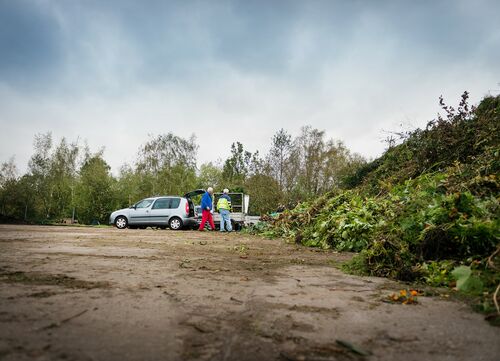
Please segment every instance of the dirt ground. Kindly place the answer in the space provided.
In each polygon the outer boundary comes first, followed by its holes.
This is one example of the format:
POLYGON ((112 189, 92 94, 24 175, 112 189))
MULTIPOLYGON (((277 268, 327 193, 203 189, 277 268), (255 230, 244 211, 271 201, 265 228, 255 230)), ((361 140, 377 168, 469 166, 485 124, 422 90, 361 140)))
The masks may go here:
POLYGON ((0 360, 357 360, 500 360, 500 332, 463 303, 438 296, 421 296, 417 305, 392 304, 383 301, 387 296, 409 286, 381 278, 357 277, 344 274, 337 267, 351 255, 321 251, 235 233, 221 235, 217 232, 153 230, 120 230, 109 228, 56 227, 0 225, 0 360))

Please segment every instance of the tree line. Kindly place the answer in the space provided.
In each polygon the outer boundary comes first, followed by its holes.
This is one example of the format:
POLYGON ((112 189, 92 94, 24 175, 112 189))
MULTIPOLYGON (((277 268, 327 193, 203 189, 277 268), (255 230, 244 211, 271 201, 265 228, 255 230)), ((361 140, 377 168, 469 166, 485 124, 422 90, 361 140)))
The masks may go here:
POLYGON ((20 175, 14 158, 2 163, 0 169, 0 214, 5 218, 33 222, 51 222, 70 218, 86 224, 94 222, 106 223, 109 215, 113 210, 131 205, 142 198, 158 195, 181 195, 191 190, 211 186, 218 190, 228 188, 235 192, 243 192, 250 195, 250 214, 261 214, 293 207, 299 202, 313 198, 333 189, 341 187, 348 176, 366 162, 360 155, 350 152, 342 142, 327 138, 325 132, 308 126, 302 128, 300 134, 293 138, 284 128, 277 131, 272 138, 269 152, 265 155, 247 150, 241 142, 235 142, 231 145, 230 156, 223 161, 203 163, 197 168, 197 155, 198 147, 195 136, 185 139, 171 133, 152 136, 138 148, 135 163, 123 165, 116 176, 111 173, 111 169, 103 155, 103 150, 91 151, 87 145, 68 141, 65 137, 56 142, 50 132, 34 135, 33 152, 25 174, 20 175))

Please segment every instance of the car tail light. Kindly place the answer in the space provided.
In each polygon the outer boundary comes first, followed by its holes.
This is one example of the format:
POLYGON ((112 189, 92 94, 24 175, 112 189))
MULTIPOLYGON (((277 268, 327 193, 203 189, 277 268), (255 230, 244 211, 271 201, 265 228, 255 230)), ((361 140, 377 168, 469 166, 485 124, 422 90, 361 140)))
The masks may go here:
POLYGON ((189 202, 186 202, 185 209, 187 217, 188 215, 189 217, 189 202))

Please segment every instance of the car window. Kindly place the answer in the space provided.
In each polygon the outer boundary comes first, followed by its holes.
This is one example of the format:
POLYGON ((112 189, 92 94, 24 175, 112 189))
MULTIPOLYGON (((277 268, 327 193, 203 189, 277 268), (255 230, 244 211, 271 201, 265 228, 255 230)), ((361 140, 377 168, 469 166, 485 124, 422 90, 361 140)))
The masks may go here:
POLYGON ((135 208, 146 208, 150 206, 153 201, 152 199, 145 199, 139 202, 135 205, 135 208))
POLYGON ((152 209, 165 209, 169 208, 169 200, 171 199, 165 198, 161 198, 157 200, 156 201, 153 206, 152 209))
POLYGON ((170 198, 170 202, 169 207, 171 209, 175 209, 179 207, 180 202, 180 198, 170 198))

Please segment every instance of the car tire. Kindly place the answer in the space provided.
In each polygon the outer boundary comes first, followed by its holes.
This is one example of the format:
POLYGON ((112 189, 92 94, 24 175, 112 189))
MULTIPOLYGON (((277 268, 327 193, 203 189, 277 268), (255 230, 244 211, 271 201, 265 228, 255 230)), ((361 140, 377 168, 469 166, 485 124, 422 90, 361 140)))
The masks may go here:
POLYGON ((127 228, 128 224, 128 221, 126 217, 124 216, 118 216, 115 220, 115 226, 119 229, 123 229, 127 228))
POLYGON ((173 230, 178 230, 182 229, 183 225, 182 221, 180 218, 176 217, 172 217, 169 221, 169 228, 173 230))

